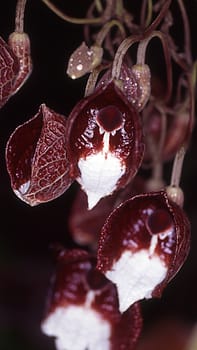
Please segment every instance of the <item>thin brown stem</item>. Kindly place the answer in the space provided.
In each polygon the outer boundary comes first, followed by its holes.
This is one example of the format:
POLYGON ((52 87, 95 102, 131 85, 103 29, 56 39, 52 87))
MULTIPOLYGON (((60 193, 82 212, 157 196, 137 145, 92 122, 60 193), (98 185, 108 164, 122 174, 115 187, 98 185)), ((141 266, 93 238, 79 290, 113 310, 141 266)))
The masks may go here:
POLYGON ((183 144, 176 154, 173 164, 173 166, 171 178, 171 184, 169 184, 173 187, 179 187, 180 183, 181 176, 182 172, 183 163, 186 151, 186 149, 184 145, 183 144))
POLYGON ((106 36, 112 27, 117 26, 121 33, 123 37, 124 38, 126 34, 123 26, 120 21, 116 20, 113 20, 105 24, 101 30, 97 35, 95 43, 96 45, 101 46, 106 36))
POLYGON ((122 64, 124 57, 128 50, 134 43, 138 42, 142 39, 142 35, 132 35, 124 40, 119 46, 114 59, 112 70, 112 78, 115 79, 119 79, 122 64))
POLYGON ((188 79, 189 101, 189 120, 187 133, 186 138, 188 140, 190 140, 194 125, 195 111, 195 97, 197 78, 197 61, 195 61, 191 72, 187 74, 188 79))
POLYGON ((118 17, 122 17, 122 16, 124 12, 124 8, 123 1, 121 0, 116 0, 115 8, 115 12, 118 17))
POLYGON ((85 93, 84 95, 85 97, 90 95, 94 91, 95 87, 99 74, 101 70, 102 69, 96 68, 91 72, 91 74, 89 76, 88 80, 86 84, 85 93))
POLYGON ((77 18, 69 16, 64 13, 58 8, 49 0, 42 0, 45 5, 53 12, 59 17, 64 20, 71 23, 76 24, 101 24, 103 21, 103 17, 89 18, 77 18))
POLYGON ((168 41, 166 35, 162 33, 159 31, 153 31, 146 39, 142 40, 141 39, 140 35, 132 36, 129 37, 124 40, 119 47, 115 56, 113 65, 112 70, 112 78, 119 79, 121 67, 124 57, 128 49, 135 43, 139 41, 140 41, 138 48, 137 55, 137 64, 145 64, 145 59, 147 46, 151 40, 155 37, 158 37, 161 41, 163 48, 165 59, 166 64, 167 82, 167 88, 166 95, 164 98, 165 102, 168 102, 171 96, 172 90, 172 67, 170 53, 168 47, 168 41))
POLYGON ((185 51, 186 59, 188 64, 191 64, 192 60, 191 53, 191 45, 190 32, 190 28, 187 14, 185 8, 185 7, 182 0, 178 0, 178 2, 182 17, 183 21, 184 29, 184 34, 185 36, 184 41, 185 51))
POLYGON ((24 15, 26 3, 26 0, 18 0, 17 3, 16 8, 15 25, 15 32, 19 33, 23 33, 24 31, 24 15))
POLYGON ((143 1, 142 7, 141 10, 140 19, 141 27, 144 28, 148 27, 148 25, 150 25, 152 18, 153 7, 152 0, 145 0, 147 1, 143 1), (146 15, 146 11, 147 9, 147 13, 146 15))
POLYGON ((161 10, 155 19, 145 31, 144 36, 144 37, 148 37, 152 31, 154 31, 159 25, 163 19, 166 15, 169 8, 171 4, 171 1, 173 0, 166 0, 162 8, 161 9, 161 10))
MULTIPOLYGON (((152 33, 161 22, 165 16, 171 3, 171 0, 167 0, 156 18, 147 29, 143 33, 135 35, 133 35, 125 39, 120 45, 116 53, 112 69, 112 78, 114 78, 118 79, 120 74, 121 67, 123 59, 128 49, 135 43, 145 39, 152 35, 152 33)), ((170 83, 170 79, 171 71, 169 74, 169 69, 167 69, 168 75, 168 83, 170 83)), ((170 97, 168 92, 166 99, 170 97)), ((167 50, 165 54, 165 55, 167 55, 167 50)), ((168 57, 166 56, 166 60, 168 57)), ((170 85, 168 89, 171 87, 170 85)), ((169 59, 168 62, 169 64, 169 59)))
POLYGON ((103 8, 102 4, 100 0, 95 0, 94 3, 95 1, 95 6, 98 12, 101 13, 103 12, 103 8))

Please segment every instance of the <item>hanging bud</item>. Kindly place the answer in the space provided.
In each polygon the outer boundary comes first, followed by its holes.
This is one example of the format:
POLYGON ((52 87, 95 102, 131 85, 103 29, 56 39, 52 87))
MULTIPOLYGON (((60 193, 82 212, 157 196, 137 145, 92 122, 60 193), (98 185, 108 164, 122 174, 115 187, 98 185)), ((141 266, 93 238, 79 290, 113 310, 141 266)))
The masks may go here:
POLYGON ((22 33, 14 32, 9 36, 8 43, 9 45, 18 59, 19 61, 19 65, 20 67, 19 72, 13 86, 13 94, 17 92, 29 77, 32 71, 32 66, 31 53, 29 36, 25 33, 22 33))
POLYGON ((61 195, 70 185, 73 181, 69 173, 70 169, 67 159, 65 144, 65 134, 66 124, 64 116, 60 115, 49 109, 46 105, 42 104, 37 114, 31 119, 16 129, 11 136, 7 144, 6 151, 6 159, 8 172, 10 176, 12 188, 16 195, 22 200, 32 206, 55 199, 61 195))
POLYGON ((89 48, 88 47, 85 43, 84 41, 73 53, 70 58, 69 61, 67 70, 67 74, 73 79, 75 79, 81 77, 87 73, 89 73, 101 63, 102 58, 103 54, 103 50, 102 47, 101 47, 94 45, 89 48))
POLYGON ((80 101, 75 107, 68 118, 67 142, 68 157, 70 162, 75 164, 78 169, 76 176, 78 181, 88 196, 88 203, 89 209, 93 208, 101 198, 113 193, 116 190, 125 186, 135 175, 142 161, 144 150, 144 145, 142 139, 142 132, 140 118, 138 113, 125 97, 117 86, 112 81, 109 85, 100 87, 92 94, 80 101))
POLYGON ((122 316, 118 309, 118 300, 115 286, 109 281, 99 272, 95 268, 96 260, 84 251, 78 249, 70 251, 61 250, 59 254, 55 274, 53 277, 50 294, 50 298, 47 302, 47 306, 46 315, 41 326, 44 333, 55 338, 56 350, 101 350, 118 350, 123 349, 132 350, 137 340, 140 333, 142 322, 139 306, 140 305, 136 304, 122 316))
MULTIPOLYGON (((142 110, 150 97, 151 86, 150 88, 151 75, 149 67, 146 65, 133 65, 130 69, 126 64, 122 64, 120 72, 119 80, 116 80, 116 84, 128 100, 138 111, 142 110)), ((98 83, 97 87, 101 86, 106 85, 111 81, 111 68, 103 76, 98 83)))
POLYGON ((166 192, 162 191, 138 195, 125 202, 111 213, 102 230, 99 244, 98 255, 98 261, 97 268, 104 273, 106 277, 116 284, 119 298, 120 311, 123 312, 131 305, 137 301, 145 298, 160 297, 165 286, 176 274, 184 262, 188 254, 190 241, 190 225, 184 213, 180 207, 168 199, 166 192))
POLYGON ((150 70, 148 65, 143 64, 135 64, 137 65, 133 65, 131 69, 137 81, 140 91, 140 93, 137 102, 138 108, 136 108, 140 111, 142 110, 148 101, 150 97, 151 89, 151 75, 150 70))
POLYGON ((11 96, 13 92, 13 88, 15 83, 16 78, 19 72, 19 63, 18 59, 12 50, 6 42, 0 37, 0 108, 4 105, 11 96))

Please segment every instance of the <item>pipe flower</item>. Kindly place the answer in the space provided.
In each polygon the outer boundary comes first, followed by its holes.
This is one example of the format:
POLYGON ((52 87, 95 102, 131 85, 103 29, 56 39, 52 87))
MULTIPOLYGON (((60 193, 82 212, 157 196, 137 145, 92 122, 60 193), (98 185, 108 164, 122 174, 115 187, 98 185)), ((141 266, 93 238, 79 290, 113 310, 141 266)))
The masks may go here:
POLYGON ((190 243, 190 227, 188 219, 181 208, 173 202, 169 200, 165 191, 156 192, 141 194, 133 197, 126 201, 116 209, 112 213, 106 221, 103 227, 100 238, 98 250, 98 261, 97 268, 104 273, 106 277, 116 284, 119 297, 120 312, 124 312, 131 305, 137 301, 145 298, 160 297, 164 288, 167 284, 175 275, 181 267, 188 255, 190 243))
POLYGON ((6 148, 6 155, 7 169, 10 176, 12 188, 16 195, 22 200, 32 206, 49 201, 60 196, 70 185, 73 181, 70 171, 70 166, 68 162, 65 145, 66 141, 65 138, 66 122, 65 117, 56 113, 42 103, 37 114, 27 122, 17 128, 9 138, 6 148))
POLYGON ((128 182, 132 180, 139 168, 144 154, 144 144, 142 138, 142 131, 140 117, 137 111, 117 86, 115 82, 112 81, 107 84, 95 89, 94 93, 83 99, 74 107, 68 118, 67 125, 67 146, 68 158, 77 170, 76 177, 82 188, 87 193, 89 209, 93 208, 99 201, 102 198, 125 186, 128 182))
POLYGON ((83 350, 87 349, 92 350, 118 350, 122 349, 133 350, 141 330, 142 322, 139 304, 137 303, 123 315, 118 311, 118 300, 115 286, 109 281, 99 272, 95 268, 97 260, 85 251, 77 249, 69 251, 61 250, 58 256, 56 270, 52 280, 51 290, 45 317, 42 323, 42 329, 45 334, 55 337, 56 350, 83 350))

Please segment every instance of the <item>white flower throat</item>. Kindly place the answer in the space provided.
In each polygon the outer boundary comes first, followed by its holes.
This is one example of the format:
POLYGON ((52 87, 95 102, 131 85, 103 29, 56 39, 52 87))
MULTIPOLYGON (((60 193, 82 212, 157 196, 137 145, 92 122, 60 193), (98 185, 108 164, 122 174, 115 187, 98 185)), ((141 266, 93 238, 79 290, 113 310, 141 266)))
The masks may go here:
POLYGON ((102 127, 99 127, 100 134, 103 134, 103 149, 95 154, 90 155, 85 158, 81 158, 78 163, 79 168, 81 173, 81 177, 78 180, 88 197, 88 206, 91 210, 98 202, 102 198, 110 194, 114 191, 119 180, 125 172, 125 166, 118 157, 115 156, 110 150, 110 137, 116 135, 116 130, 109 132, 105 131, 102 127))

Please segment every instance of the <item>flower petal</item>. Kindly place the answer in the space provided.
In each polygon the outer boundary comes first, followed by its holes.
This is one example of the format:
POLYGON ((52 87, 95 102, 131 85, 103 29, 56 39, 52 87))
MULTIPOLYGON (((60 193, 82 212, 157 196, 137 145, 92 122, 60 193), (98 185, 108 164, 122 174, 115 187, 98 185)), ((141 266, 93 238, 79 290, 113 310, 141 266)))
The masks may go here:
POLYGON ((16 195, 21 199, 32 206, 55 199, 65 192, 74 179, 70 176, 70 167, 67 158, 65 142, 65 137, 66 122, 64 117, 47 108, 43 103, 40 108, 36 116, 17 128, 11 136, 7 144, 6 151, 6 155, 7 167, 11 180, 12 187, 16 195))

